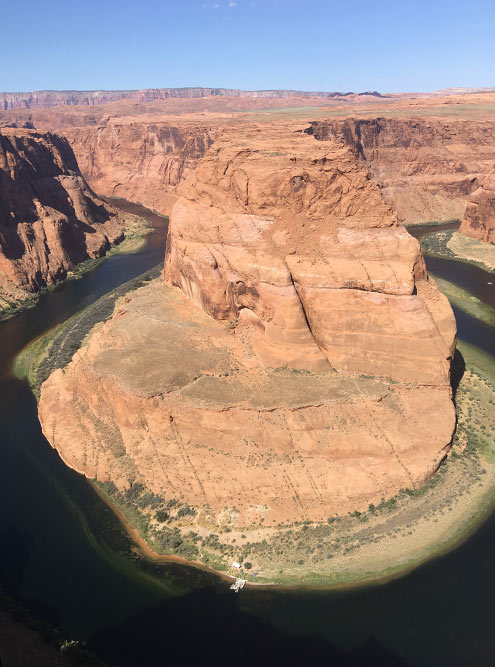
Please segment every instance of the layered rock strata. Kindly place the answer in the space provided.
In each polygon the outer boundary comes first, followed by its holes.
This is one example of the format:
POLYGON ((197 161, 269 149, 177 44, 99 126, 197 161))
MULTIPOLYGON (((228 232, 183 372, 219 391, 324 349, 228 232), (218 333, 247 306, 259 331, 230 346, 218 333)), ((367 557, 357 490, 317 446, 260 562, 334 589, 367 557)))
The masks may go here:
POLYGON ((406 224, 455 219, 462 219, 467 200, 478 188, 481 179, 491 172, 495 163, 495 123, 491 121, 382 118, 364 119, 349 118, 345 120, 314 122, 308 131, 321 140, 336 136, 352 149, 355 155, 368 165, 372 177, 381 187, 385 200, 397 211, 400 222, 406 224))
MULTIPOLYGON (((380 118, 364 119, 349 118, 344 120, 320 121, 312 123, 308 129, 318 141, 331 137, 348 146, 380 188, 385 201, 397 212, 399 221, 405 224, 462 219, 467 202, 495 166, 495 123, 491 121, 380 118)), ((158 114, 151 116, 145 114, 138 116, 106 117, 94 120, 94 125, 63 129, 75 153, 83 174, 95 191, 112 196, 121 196, 138 201, 168 215, 176 198, 175 191, 181 180, 192 170, 216 137, 229 122, 228 118, 217 117, 214 125, 207 125, 199 114, 186 118, 167 118, 158 114)), ((84 119, 73 119, 76 124, 84 119)))
POLYGON ((139 202, 163 214, 168 214, 175 199, 175 188, 194 167, 212 143, 212 131, 197 123, 185 123, 178 125, 159 118, 139 118, 127 117, 106 119, 97 127, 67 129, 64 133, 75 153, 81 170, 91 187, 98 193, 139 202))
POLYGON ((27 291, 34 291, 63 279, 71 268, 83 260, 102 256, 112 244, 122 240, 126 220, 93 193, 81 175, 72 150, 65 139, 53 134, 18 128, 2 128, 0 132, 0 294, 3 301, 14 301, 27 291))
POLYGON ((364 508, 403 489, 418 486, 434 473, 448 449, 456 420, 448 377, 455 341, 455 322, 448 302, 427 277, 419 245, 400 225, 349 147, 335 139, 319 143, 299 129, 273 125, 268 128, 244 127, 241 135, 231 129, 218 138, 180 188, 181 197, 173 207, 165 263, 165 282, 142 288, 122 302, 110 320, 97 329, 67 367, 54 372, 42 386, 39 413, 45 435, 67 463, 89 477, 114 481, 121 489, 137 478, 157 494, 186 502, 217 523, 282 523, 304 519, 321 521, 332 515, 364 508))
POLYGON ((462 222, 460 229, 460 233, 478 240, 488 243, 495 244, 495 171, 494 171, 483 180, 481 186, 473 192, 469 199, 462 222))
POLYGON ((428 281, 419 244, 396 221, 377 188, 348 149, 337 141, 320 143, 284 129, 268 140, 265 133, 256 128, 249 137, 249 147, 229 137, 217 141, 182 188, 182 195, 173 210, 165 263, 166 282, 179 288, 213 318, 226 319, 238 317, 253 324, 257 351, 266 364, 315 370, 332 369, 387 376, 399 380, 447 384, 455 330, 451 312, 445 300, 428 281))

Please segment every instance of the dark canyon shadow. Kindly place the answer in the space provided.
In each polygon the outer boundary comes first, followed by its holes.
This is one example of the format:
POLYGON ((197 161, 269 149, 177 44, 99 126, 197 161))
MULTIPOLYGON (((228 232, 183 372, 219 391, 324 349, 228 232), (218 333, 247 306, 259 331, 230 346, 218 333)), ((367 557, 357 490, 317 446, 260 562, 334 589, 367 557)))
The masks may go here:
POLYGON ((455 401, 457 391, 460 383, 465 372, 466 368, 465 362, 462 353, 456 348, 454 355, 451 366, 451 384, 453 392, 453 397, 455 401))
POLYGON ((141 665, 148 667, 160 667, 171 665, 213 664, 219 667, 235 665, 245 666, 260 665, 326 665, 330 667, 356 667, 375 665, 382 667, 408 667, 408 663, 385 648, 372 637, 358 647, 345 651, 316 634, 312 635, 298 636, 273 627, 254 615, 238 610, 236 595, 227 590, 224 594, 206 588, 187 595, 162 602, 132 616, 122 625, 101 630, 88 639, 88 648, 104 659, 122 667, 141 665))
MULTIPOLYGON (((10 525, 0 530, 0 575, 1 579, 0 598, 0 609, 4 609, 7 598, 3 599, 6 593, 11 599, 22 600, 24 606, 32 611, 37 618, 45 619, 54 627, 60 623, 60 617, 57 611, 39 600, 24 597, 22 594, 24 579, 31 562, 33 549, 33 541, 27 533, 14 525, 10 525)), ((2 648, 0 635, 0 649, 2 648)))
POLYGON ((8 594, 18 597, 22 587, 22 582, 25 569, 29 565, 32 540, 29 535, 16 526, 12 524, 0 529, 0 573, 8 573, 8 594))

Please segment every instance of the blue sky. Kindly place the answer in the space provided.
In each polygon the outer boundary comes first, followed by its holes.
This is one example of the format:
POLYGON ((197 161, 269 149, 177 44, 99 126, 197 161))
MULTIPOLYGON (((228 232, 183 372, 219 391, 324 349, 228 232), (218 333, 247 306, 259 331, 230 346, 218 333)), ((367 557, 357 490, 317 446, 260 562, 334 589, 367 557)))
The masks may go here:
POLYGON ((250 89, 283 88, 350 91, 377 90, 381 92, 431 90, 452 86, 495 86, 495 0, 416 0, 337 1, 331 0, 147 0, 0 0, 0 20, 2 24, 2 51, 0 61, 0 91, 24 91, 46 89, 127 89, 154 87, 208 86, 250 89))

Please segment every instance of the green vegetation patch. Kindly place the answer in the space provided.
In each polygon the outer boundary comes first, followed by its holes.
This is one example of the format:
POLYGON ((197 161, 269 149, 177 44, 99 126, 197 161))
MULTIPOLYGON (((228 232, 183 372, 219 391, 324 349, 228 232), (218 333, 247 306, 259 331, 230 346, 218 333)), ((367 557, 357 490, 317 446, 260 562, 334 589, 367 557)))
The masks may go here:
POLYGON ((18 298, 8 298, 0 295, 0 322, 11 318, 27 309, 34 307, 38 303, 40 296, 46 288, 39 292, 33 293, 20 288, 17 290, 18 294, 18 298))
POLYGON ((495 310, 467 291, 453 283, 430 274, 437 284, 440 290, 449 300, 453 305, 475 318, 480 320, 490 325, 495 325, 495 310))
POLYGON ((412 228, 417 228, 433 226, 433 225, 440 228, 444 226, 456 224, 460 224, 461 220, 458 218, 453 218, 446 220, 436 220, 424 221, 420 222, 408 223, 405 225, 407 229, 412 228))
POLYGON ((451 238, 453 233, 452 229, 445 231, 439 231, 428 234, 421 238, 420 243, 423 252, 427 255, 455 260, 457 257, 451 249, 447 245, 451 238))
POLYGON ((108 319, 113 313, 117 299, 134 290, 139 288, 160 275, 163 266, 159 265, 144 274, 123 284, 64 322, 32 342, 18 354, 14 361, 13 371, 15 376, 28 381, 34 393, 38 398, 41 385, 54 370, 65 367, 71 360, 74 354, 81 346, 85 337, 95 325, 108 319))
POLYGON ((421 238, 420 243, 422 249, 425 254, 429 256, 449 259, 477 266, 491 273, 495 272, 495 246, 469 238, 453 230, 447 230, 445 231, 439 231, 428 234, 421 238))
POLYGON ((459 350, 463 357, 466 367, 476 375, 483 378, 495 388, 495 365, 493 357, 477 348, 476 347, 461 340, 457 340, 457 349, 459 350))
POLYGON ((119 490, 113 482, 101 482, 93 480, 95 486, 101 494, 117 507, 128 523, 136 530, 143 541, 157 554, 178 556, 190 560, 199 560, 210 563, 215 561, 216 565, 215 569, 224 570, 225 566, 218 554, 214 553, 214 549, 219 546, 215 535, 211 534, 203 537, 193 530, 197 510, 179 499, 163 497, 150 491, 142 482, 134 481, 124 490, 119 490))

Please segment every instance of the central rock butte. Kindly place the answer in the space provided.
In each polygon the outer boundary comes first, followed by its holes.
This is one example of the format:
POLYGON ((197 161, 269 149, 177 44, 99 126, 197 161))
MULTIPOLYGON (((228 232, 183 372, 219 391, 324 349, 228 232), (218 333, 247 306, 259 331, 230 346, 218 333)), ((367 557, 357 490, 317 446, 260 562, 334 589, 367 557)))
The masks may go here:
POLYGON ((92 479, 113 481, 121 489, 136 480, 163 497, 186 502, 218 523, 274 525, 303 519, 322 521, 395 495, 399 489, 417 487, 433 474, 448 451, 456 421, 450 384, 450 366, 455 344, 455 322, 449 303, 428 278, 418 242, 401 227, 356 152, 334 132, 315 140, 301 124, 273 122, 230 127, 217 132, 215 140, 175 191, 165 261, 164 278, 134 292, 116 307, 113 317, 96 328, 68 366, 53 373, 41 388, 39 413, 45 435, 69 465, 92 479))

